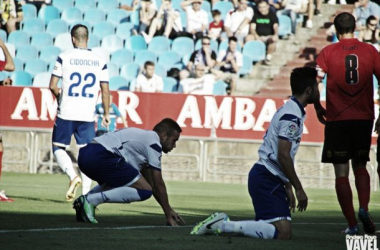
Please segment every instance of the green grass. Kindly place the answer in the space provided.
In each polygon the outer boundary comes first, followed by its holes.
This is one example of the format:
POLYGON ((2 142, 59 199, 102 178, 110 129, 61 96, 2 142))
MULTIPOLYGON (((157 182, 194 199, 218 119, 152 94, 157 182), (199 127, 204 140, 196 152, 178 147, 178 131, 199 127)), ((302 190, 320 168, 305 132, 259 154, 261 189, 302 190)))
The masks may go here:
MULTIPOLYGON (((68 178, 63 175, 38 175, 3 173, 0 189, 5 189, 8 196, 15 199, 14 203, 0 202, 0 250, 19 249, 113 249, 219 249, 271 249, 292 250, 303 249, 307 250, 316 249, 346 249, 345 236, 339 232, 346 227, 333 189, 306 189, 309 199, 309 206, 306 212, 293 214, 293 240, 286 241, 259 240, 241 236, 233 237, 227 235, 215 236, 193 236, 189 234, 192 227, 195 223, 205 219, 211 212, 220 211, 227 212, 232 220, 247 220, 255 218, 246 185, 190 182, 167 182, 170 201, 173 208, 183 216, 187 225, 179 228, 163 227, 165 220, 161 209, 154 198, 147 201, 128 204, 106 204, 100 205, 97 214, 98 225, 75 222, 75 214, 71 204, 63 201, 68 184, 68 178)), ((375 221, 380 222, 380 193, 372 193, 370 211, 375 221)), ((355 196, 355 208, 358 203, 355 196)))

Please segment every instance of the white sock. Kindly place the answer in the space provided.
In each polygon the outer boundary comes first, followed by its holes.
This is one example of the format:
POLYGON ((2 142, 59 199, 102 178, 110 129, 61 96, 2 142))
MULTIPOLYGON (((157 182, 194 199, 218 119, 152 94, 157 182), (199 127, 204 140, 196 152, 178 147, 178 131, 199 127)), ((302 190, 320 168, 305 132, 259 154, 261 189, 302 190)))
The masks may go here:
POLYGON ((59 166, 63 171, 65 173, 68 175, 71 181, 77 176, 77 174, 74 169, 73 164, 70 157, 69 156, 66 151, 62 149, 59 149, 54 152, 54 155, 56 159, 59 166))
POLYGON ((101 184, 103 185, 97 185, 88 192, 88 194, 93 194, 105 191, 112 189, 113 188, 105 184, 101 184))
POLYGON ((82 194, 85 195, 89 192, 91 188, 92 180, 88 177, 82 172, 81 171, 82 187, 82 194))
POLYGON ((277 236, 277 231, 274 225, 267 223, 263 221, 255 221, 252 220, 248 221, 225 221, 222 226, 222 232, 229 233, 235 233, 242 234, 245 236, 256 238, 273 239, 277 236))
POLYGON ((95 193, 92 193, 93 189, 87 196, 87 201, 93 205, 96 206, 103 203, 128 203, 141 200, 140 196, 138 192, 135 188, 127 187, 128 186, 123 186, 104 191, 99 192, 95 193))

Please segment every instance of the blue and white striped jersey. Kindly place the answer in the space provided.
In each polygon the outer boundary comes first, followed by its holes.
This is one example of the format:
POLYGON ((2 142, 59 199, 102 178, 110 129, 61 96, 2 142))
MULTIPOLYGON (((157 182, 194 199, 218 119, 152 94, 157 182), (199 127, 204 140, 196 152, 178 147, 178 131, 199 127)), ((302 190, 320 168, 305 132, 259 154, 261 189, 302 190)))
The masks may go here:
POLYGON ((305 110, 295 97, 293 97, 280 108, 276 112, 272 119, 269 127, 264 137, 264 142, 260 147, 258 153, 260 158, 258 163, 264 165, 272 174, 280 177, 285 182, 289 182, 288 178, 284 174, 278 160, 278 140, 281 139, 286 140, 292 143, 292 147, 290 153, 291 157, 293 160, 298 149, 303 131, 303 124, 306 118, 305 110))

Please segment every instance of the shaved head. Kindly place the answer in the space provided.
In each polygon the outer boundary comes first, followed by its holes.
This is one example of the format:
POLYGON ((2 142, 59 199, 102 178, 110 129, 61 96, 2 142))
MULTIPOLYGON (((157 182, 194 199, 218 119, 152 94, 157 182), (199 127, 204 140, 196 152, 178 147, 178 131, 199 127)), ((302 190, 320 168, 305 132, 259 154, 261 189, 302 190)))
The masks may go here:
POLYGON ((88 30, 86 26, 81 24, 78 24, 74 26, 71 31, 71 36, 74 38, 79 42, 87 42, 88 38, 88 30))

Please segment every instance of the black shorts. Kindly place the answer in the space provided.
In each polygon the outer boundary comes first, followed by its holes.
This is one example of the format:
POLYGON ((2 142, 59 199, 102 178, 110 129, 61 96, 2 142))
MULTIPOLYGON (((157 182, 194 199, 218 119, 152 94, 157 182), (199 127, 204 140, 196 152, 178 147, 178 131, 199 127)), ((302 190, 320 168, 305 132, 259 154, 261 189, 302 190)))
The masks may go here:
POLYGON ((341 121, 327 122, 325 128, 325 138, 322 156, 322 162, 327 163, 347 163, 351 159, 356 159, 360 161, 369 161, 369 157, 373 124, 373 120, 349 120, 345 121, 341 121))

